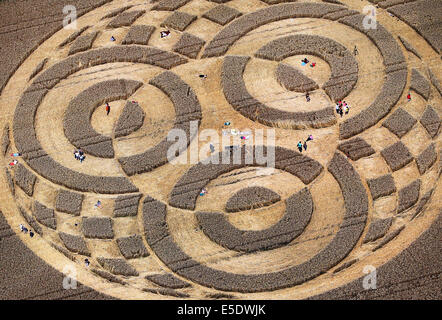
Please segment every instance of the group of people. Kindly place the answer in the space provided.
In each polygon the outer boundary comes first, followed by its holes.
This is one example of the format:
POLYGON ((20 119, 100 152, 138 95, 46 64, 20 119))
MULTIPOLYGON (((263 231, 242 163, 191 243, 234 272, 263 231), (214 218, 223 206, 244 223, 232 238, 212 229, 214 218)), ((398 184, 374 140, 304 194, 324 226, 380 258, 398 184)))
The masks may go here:
POLYGON ((310 134, 304 143, 301 142, 303 141, 299 141, 297 145, 299 152, 301 152, 302 154, 303 148, 306 152, 307 148, 307 142, 313 140, 313 136, 311 135, 310 134))
POLYGON ((85 160, 85 156, 83 151, 80 149, 74 151, 74 155, 75 159, 80 161, 81 163, 85 160))
POLYGON ((339 100, 336 105, 336 112, 342 117, 344 113, 347 114, 349 113, 350 106, 344 101, 339 100))
MULTIPOLYGON (((8 164, 12 167, 18 164, 18 160, 16 159, 13 160, 8 164)), ((11 157, 20 157, 21 155, 21 153, 11 153, 11 155, 10 153, 11 157)))
POLYGON ((19 227, 21 232, 24 232, 26 235, 28 232, 29 231, 29 234, 31 238, 34 236, 34 232, 31 230, 29 230, 22 224, 20 224, 19 227))
MULTIPOLYGON (((163 30, 165 31, 161 31, 160 34, 160 38, 164 38, 169 36, 170 35, 170 31, 168 30, 163 30)), ((116 40, 116 38, 112 35, 110 39, 111 42, 115 42, 116 40)))

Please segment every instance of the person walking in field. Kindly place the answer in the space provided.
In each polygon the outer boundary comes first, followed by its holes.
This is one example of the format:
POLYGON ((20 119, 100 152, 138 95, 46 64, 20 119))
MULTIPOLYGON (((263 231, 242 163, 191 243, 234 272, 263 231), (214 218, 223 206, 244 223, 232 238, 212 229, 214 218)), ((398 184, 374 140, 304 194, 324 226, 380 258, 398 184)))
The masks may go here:
POLYGON ((310 96, 308 91, 306 94, 306 101, 309 102, 310 100, 310 96))
POLYGON ((302 61, 301 59, 301 64, 304 66, 305 65, 310 61, 305 57, 302 61))
POLYGON ((411 100, 411 93, 408 93, 407 98, 409 103, 411 100))
POLYGON ((95 205, 94 204, 94 209, 99 208, 101 209, 102 207, 101 202, 99 199, 95 205))
POLYGON ((301 152, 302 154, 303 145, 301 141, 299 141, 297 145, 299 152, 301 152))
POLYGON ((307 149, 307 141, 305 141, 303 145, 305 152, 307 149))
POLYGON ((309 135, 306 141, 310 141, 313 140, 313 136, 311 135, 309 135))
POLYGON ((110 106, 107 102, 106 104, 106 114, 109 115, 110 111, 110 106))

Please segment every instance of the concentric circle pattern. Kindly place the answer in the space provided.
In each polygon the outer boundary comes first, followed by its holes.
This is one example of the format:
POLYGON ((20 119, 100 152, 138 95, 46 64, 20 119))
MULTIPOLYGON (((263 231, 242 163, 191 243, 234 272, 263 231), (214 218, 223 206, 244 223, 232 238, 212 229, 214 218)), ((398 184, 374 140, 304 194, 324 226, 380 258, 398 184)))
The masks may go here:
POLYGON ((160 0, 151 2, 114 0, 78 18, 78 30, 62 29, 39 46, 22 64, 3 91, 0 108, 4 112, 2 144, 5 213, 10 224, 25 223, 38 233, 39 255, 48 263, 61 270, 63 264, 74 263, 82 282, 94 289, 121 298, 210 298, 227 296, 233 298, 303 298, 322 293, 362 277, 365 265, 380 266, 394 257, 421 234, 438 213, 435 201, 440 195, 441 150, 440 129, 441 99, 437 72, 440 61, 438 53, 407 24, 401 24, 381 10, 375 29, 366 29, 362 10, 370 2, 345 0, 340 4, 317 1, 258 1, 160 0), (258 142, 253 135, 262 129, 268 139, 274 131, 275 145, 258 142), (349 104, 350 112, 339 116, 334 107, 339 99, 349 104), (243 136, 226 149, 221 141, 238 133, 243 136), (274 165, 271 171, 258 155, 268 159, 274 154, 274 165), (87 156, 81 163, 72 154, 78 148, 87 156), (220 139, 203 137, 204 129, 212 129, 220 139), (13 152, 21 153, 17 165, 9 166, 13 152), (178 138, 186 142, 173 155, 178 138), (302 149, 298 148, 310 134, 314 137, 302 149), (210 140, 215 150, 205 150, 210 140), (170 139, 170 132, 181 133, 170 139))

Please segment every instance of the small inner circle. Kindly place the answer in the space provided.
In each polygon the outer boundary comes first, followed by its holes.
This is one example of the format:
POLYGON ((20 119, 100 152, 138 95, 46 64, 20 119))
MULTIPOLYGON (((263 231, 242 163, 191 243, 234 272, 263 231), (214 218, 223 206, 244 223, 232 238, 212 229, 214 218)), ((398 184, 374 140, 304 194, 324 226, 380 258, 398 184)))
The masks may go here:
POLYGON ((115 100, 117 101, 112 101, 108 103, 110 107, 110 111, 108 114, 106 108, 106 104, 100 105, 93 113, 91 119, 91 124, 94 129, 99 133, 108 136, 112 136, 113 134, 114 127, 120 116, 126 104, 127 100, 115 100))
POLYGON ((321 87, 327 82, 330 77, 331 73, 329 64, 325 61, 319 57, 308 54, 304 55, 297 55, 289 57, 280 62, 291 66, 299 70, 303 74, 311 79, 315 82, 321 87), (307 58, 309 62, 305 65, 302 65, 301 60, 305 59, 303 58, 307 58), (311 66, 314 62, 315 66, 311 66))

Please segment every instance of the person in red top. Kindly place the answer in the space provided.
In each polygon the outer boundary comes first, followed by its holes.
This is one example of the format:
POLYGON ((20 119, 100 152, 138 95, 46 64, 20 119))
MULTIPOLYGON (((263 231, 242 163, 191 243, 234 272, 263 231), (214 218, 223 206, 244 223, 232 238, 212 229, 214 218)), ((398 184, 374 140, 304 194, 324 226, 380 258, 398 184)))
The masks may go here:
POLYGON ((110 112, 110 106, 107 102, 106 105, 106 112, 108 116, 110 112))
POLYGON ((407 96, 408 101, 411 101, 411 95, 409 92, 407 96))

